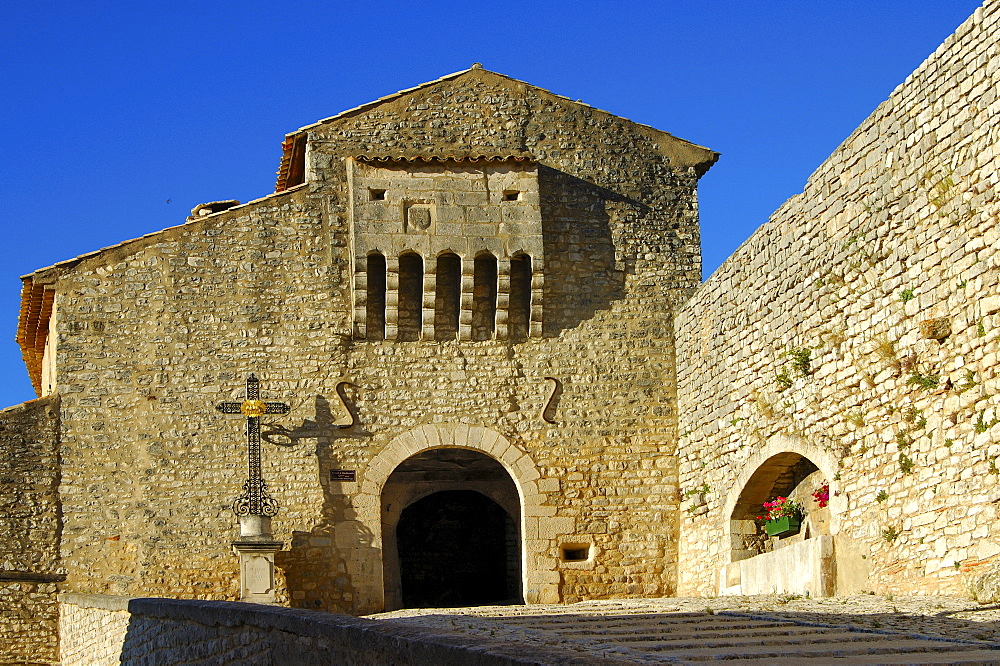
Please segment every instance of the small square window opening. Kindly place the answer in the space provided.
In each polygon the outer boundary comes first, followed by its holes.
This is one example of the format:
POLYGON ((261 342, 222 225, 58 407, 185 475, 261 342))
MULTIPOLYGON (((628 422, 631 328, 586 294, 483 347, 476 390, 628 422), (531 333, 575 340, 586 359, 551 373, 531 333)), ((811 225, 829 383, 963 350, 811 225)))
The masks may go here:
POLYGON ((384 189, 369 188, 369 201, 385 201, 386 190, 384 189))
POLYGON ((562 560, 568 562, 579 562, 589 560, 589 547, 585 545, 574 545, 563 546, 562 551, 562 560))
POLYGON ((519 201, 521 197, 521 192, 516 190, 504 190, 502 194, 502 201, 519 201))

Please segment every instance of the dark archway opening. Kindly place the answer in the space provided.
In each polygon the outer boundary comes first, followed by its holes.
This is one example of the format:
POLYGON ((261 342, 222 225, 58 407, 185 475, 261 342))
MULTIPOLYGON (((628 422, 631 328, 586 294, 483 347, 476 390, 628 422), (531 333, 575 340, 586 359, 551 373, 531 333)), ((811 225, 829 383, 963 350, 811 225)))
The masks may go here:
POLYGON ((386 611, 407 607, 457 606, 485 604, 522 603, 522 547, 520 495, 512 477, 498 461, 482 452, 465 448, 444 447, 423 451, 400 463, 387 479, 381 494, 382 516, 383 575, 386 611))
POLYGON ((471 490, 451 490, 434 493, 412 504, 402 512, 397 530, 402 600, 404 607, 455 607, 519 602, 517 526, 501 506, 484 495, 471 490))

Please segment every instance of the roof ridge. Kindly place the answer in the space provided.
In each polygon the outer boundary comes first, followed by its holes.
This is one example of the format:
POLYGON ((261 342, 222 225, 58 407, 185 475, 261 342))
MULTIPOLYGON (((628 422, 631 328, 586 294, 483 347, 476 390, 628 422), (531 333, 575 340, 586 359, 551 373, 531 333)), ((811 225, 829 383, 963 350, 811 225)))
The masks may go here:
POLYGON ((183 223, 162 228, 137 237, 128 239, 42 267, 20 277, 22 281, 33 279, 40 275, 62 267, 76 264, 110 250, 118 249, 129 244, 148 239, 171 230, 187 227, 194 223, 201 222, 222 214, 240 210, 274 197, 281 196, 297 191, 306 187, 307 183, 303 183, 278 192, 273 192, 269 194, 226 209, 195 218, 188 217, 183 223))

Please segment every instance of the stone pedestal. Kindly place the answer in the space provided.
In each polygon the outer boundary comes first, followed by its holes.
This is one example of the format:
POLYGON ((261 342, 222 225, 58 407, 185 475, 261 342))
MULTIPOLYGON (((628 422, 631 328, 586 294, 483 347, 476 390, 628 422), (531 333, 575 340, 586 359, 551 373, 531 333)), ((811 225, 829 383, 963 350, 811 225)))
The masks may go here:
POLYGON ((240 538, 232 543, 233 549, 240 559, 241 601, 256 603, 271 604, 275 603, 274 553, 283 548, 283 542, 274 540, 270 527, 270 518, 266 516, 250 515, 240 517, 240 538))

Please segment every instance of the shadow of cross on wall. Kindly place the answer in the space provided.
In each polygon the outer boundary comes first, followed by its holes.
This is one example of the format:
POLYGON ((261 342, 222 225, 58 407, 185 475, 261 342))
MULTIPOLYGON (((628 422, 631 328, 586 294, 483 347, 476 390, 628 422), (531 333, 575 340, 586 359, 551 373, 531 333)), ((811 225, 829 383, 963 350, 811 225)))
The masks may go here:
POLYGON ((337 384, 337 393, 344 411, 350 414, 350 424, 337 424, 329 399, 321 395, 315 396, 315 420, 303 420, 301 425, 291 429, 267 423, 266 440, 280 446, 293 446, 303 439, 316 439, 317 472, 319 485, 323 490, 323 499, 319 517, 307 516, 314 525, 310 530, 293 530, 290 549, 275 553, 275 564, 287 587, 289 604, 293 607, 348 613, 371 612, 376 609, 366 608, 357 590, 357 563, 381 562, 381 554, 376 545, 375 535, 358 520, 357 512, 351 504, 351 488, 355 484, 330 482, 330 470, 339 469, 346 461, 340 459, 333 444, 337 439, 366 437, 371 434, 359 427, 356 407, 346 392, 348 388, 355 388, 348 381, 337 384))

